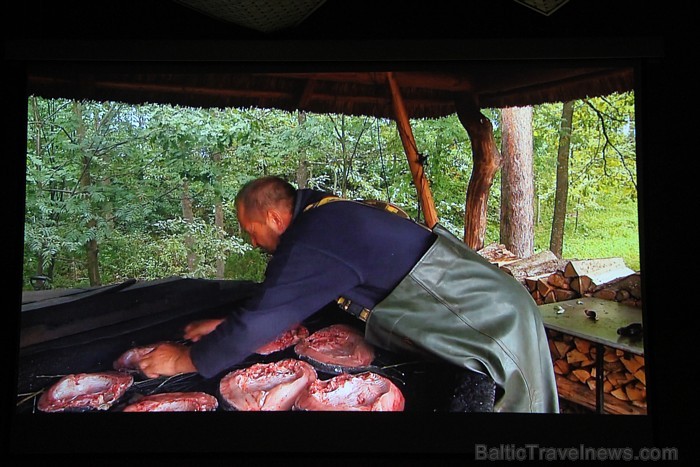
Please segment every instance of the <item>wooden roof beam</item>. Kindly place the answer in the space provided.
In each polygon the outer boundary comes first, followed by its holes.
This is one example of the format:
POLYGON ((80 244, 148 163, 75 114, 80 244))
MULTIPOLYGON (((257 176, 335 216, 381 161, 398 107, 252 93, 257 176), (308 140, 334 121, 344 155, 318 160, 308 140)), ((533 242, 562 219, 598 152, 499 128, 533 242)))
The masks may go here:
POLYGON ((430 229, 438 223, 438 218, 429 184, 424 172, 410 124, 409 118, 402 98, 399 86, 391 73, 387 73, 387 81, 391 90, 392 100, 394 110, 398 129, 406 154, 413 179, 414 184, 416 188, 426 224, 430 229))
MULTIPOLYGON (((458 92, 472 92, 473 85, 470 79, 463 75, 444 73, 412 72, 392 72, 397 83, 401 88, 424 88, 435 90, 458 92)), ((256 74, 256 76, 318 81, 319 82, 331 82, 348 83, 371 86, 387 86, 386 72, 334 72, 326 73, 320 72, 318 73, 278 73, 256 74)))

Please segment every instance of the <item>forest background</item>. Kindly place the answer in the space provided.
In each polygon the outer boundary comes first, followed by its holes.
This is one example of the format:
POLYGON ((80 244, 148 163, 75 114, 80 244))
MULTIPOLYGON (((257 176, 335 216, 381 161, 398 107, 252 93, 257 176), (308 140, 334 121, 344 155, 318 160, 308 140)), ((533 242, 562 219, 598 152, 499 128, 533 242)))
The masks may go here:
MULTIPOLYGON (((51 287, 76 287, 114 283, 130 278, 149 280, 173 276, 187 277, 262 280, 267 256, 246 243, 236 219, 234 199, 239 188, 248 180, 269 174, 283 176, 296 186, 321 189, 352 199, 381 199, 399 205, 415 218, 420 216, 416 194, 395 123, 389 119, 281 111, 268 109, 205 109, 146 104, 135 106, 112 102, 91 102, 30 97, 28 104, 26 191, 24 238, 24 289, 31 289, 31 277, 46 276, 51 287)), ((636 165, 634 93, 627 93, 574 101, 568 150, 567 206, 562 257, 570 259, 621 257, 634 271, 640 268, 636 165)), ((472 168, 471 141, 455 114, 444 118, 412 120, 413 131, 431 186, 440 223, 459 237, 463 236, 465 195, 472 168)), ((563 103, 534 105, 531 116, 534 175, 534 252, 549 249, 552 231, 563 103)), ((490 191, 485 244, 499 242, 500 170, 490 191)), ((500 109, 482 110, 493 124, 496 141, 500 145, 503 126, 500 109)))

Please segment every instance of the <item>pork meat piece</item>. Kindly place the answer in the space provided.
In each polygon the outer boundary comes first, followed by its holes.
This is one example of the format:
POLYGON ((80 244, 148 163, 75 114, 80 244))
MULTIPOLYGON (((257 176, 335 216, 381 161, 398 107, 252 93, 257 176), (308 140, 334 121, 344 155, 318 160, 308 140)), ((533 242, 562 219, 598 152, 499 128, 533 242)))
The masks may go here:
POLYGON ((272 363, 258 363, 247 368, 233 371, 227 374, 220 382, 219 390, 222 398, 228 407, 240 411, 281 411, 290 410, 299 395, 306 390, 309 385, 318 378, 315 369, 307 363, 294 359, 286 359, 281 361, 272 363))
POLYGON ((107 410, 119 399, 120 399, 133 383, 133 376, 129 374, 115 371, 108 371, 95 373, 80 373, 66 375, 46 390, 39 399, 37 407, 42 412, 84 411, 91 410, 107 410))
POLYGON ((405 403, 405 398, 397 386, 387 378, 371 372, 356 374, 342 374, 326 380, 318 380, 311 384, 306 392, 300 396, 294 406, 294 410, 319 411, 403 411, 405 403))
POLYGON ((285 349, 294 345, 309 336, 309 332, 307 328, 300 324, 299 324, 284 332, 273 341, 263 346, 256 350, 256 353, 262 355, 268 355, 285 349))
POLYGON ((217 409, 218 405, 218 400, 214 396, 201 392, 169 392, 145 396, 134 402, 126 406, 123 410, 125 412, 182 412, 213 411, 217 409))
POLYGON ((360 331, 348 325, 340 324, 335 324, 319 330, 297 344, 294 349, 297 355, 302 359, 309 362, 321 371, 337 374, 365 369, 371 364, 375 357, 374 347, 366 342, 360 331))

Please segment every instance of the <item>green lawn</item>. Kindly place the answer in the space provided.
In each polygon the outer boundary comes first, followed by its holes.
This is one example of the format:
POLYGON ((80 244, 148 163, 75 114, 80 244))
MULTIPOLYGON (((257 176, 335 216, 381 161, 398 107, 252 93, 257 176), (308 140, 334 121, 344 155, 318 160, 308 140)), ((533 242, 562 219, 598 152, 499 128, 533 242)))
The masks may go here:
MULTIPOLYGON (((570 214, 566 220, 563 257, 567 259, 586 259, 612 257, 619 257, 623 258, 627 266, 636 271, 640 269, 639 233, 637 203, 630 201, 625 202, 609 202, 604 205, 579 211, 577 220, 575 214, 570 214)), ((536 252, 549 248, 550 225, 548 221, 540 223, 536 228, 535 237, 536 252)))

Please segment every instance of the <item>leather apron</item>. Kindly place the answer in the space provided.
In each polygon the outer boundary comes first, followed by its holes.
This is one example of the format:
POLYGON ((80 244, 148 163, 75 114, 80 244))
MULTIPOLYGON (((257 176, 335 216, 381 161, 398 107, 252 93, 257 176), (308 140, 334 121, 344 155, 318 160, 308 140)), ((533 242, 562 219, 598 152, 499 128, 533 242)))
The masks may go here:
POLYGON ((465 368, 489 375, 504 392, 494 405, 495 412, 534 412, 555 413, 559 411, 557 389, 546 335, 539 310, 532 298, 522 285, 472 250, 438 223, 432 230, 437 236, 437 240, 396 288, 366 316, 365 338, 372 344, 393 351, 414 352, 431 355, 465 368))
MULTIPOLYGON (((528 412, 555 413, 559 411, 558 396, 547 338, 539 310, 531 296, 519 282, 493 265, 438 223, 432 230, 437 236, 436 241, 389 295, 370 311, 342 297, 338 299, 339 306, 366 322, 365 337, 368 342, 390 351, 415 353, 449 362, 459 367, 489 375, 504 392, 494 405, 495 412, 528 412)), ((334 197, 312 205, 306 209, 341 199, 334 197)))

